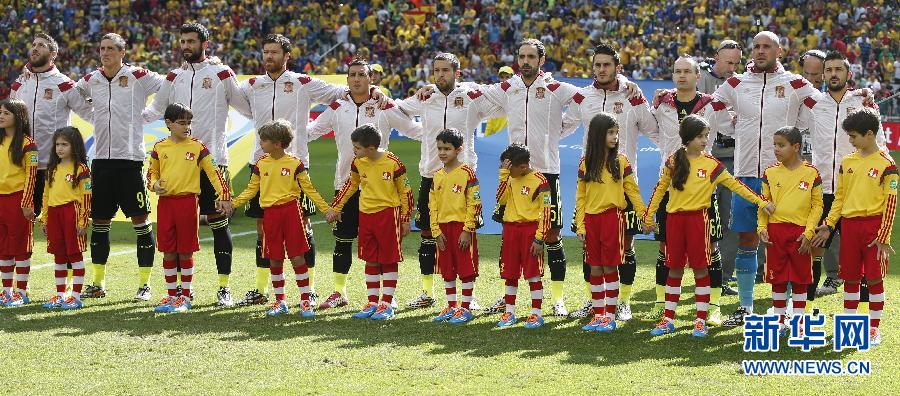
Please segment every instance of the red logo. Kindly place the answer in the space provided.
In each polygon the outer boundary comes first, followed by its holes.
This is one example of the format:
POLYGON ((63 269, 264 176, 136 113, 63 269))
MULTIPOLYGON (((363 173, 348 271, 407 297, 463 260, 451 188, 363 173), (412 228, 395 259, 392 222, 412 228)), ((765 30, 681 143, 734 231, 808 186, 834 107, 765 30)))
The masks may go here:
POLYGON ((383 172, 382 175, 382 179, 385 180, 391 180, 391 173, 389 172, 383 172))
POLYGON ((530 192, 530 188, 527 186, 523 186, 520 192, 521 192, 522 195, 528 195, 530 192))
POLYGON ((185 160, 187 160, 191 161, 195 160, 195 153, 191 152, 186 152, 185 155, 185 160))
POLYGON ((282 168, 281 171, 281 175, 284 176, 288 176, 290 174, 290 170, 287 168, 282 168))
POLYGON ((452 192, 455 193, 460 193, 462 190, 462 186, 457 184, 454 184, 452 188, 452 192))
POLYGON ((872 178, 877 178, 879 174, 879 170, 874 168, 872 168, 868 171, 867 175, 872 178))
POLYGON ((71 183, 73 180, 74 182, 74 175, 70 174, 67 174, 65 178, 66 182, 71 183))
POLYGON ((702 179, 707 177, 707 172, 706 170, 701 168, 702 169, 698 169, 697 173, 697 177, 702 179))
POLYGON ((798 188, 805 191, 809 189, 810 185, 808 182, 804 181, 800 181, 798 188))

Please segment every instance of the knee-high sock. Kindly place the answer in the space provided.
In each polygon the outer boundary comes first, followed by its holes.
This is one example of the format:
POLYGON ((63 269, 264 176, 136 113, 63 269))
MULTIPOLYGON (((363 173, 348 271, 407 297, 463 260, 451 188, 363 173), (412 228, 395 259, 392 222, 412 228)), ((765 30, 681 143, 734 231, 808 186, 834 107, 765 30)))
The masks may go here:
POLYGON ((561 239, 559 241, 547 244, 548 263, 551 274, 551 300, 555 303, 563 299, 563 288, 566 270, 566 257, 561 239))
POLYGON ((611 320, 615 320, 620 286, 619 275, 617 272, 610 272, 603 275, 605 283, 605 315, 611 320))
POLYGON ((655 270, 655 277, 656 283, 655 290, 656 298, 655 307, 659 309, 663 309, 665 304, 665 289, 668 277, 668 268, 665 263, 665 253, 662 251, 658 251, 655 270))
POLYGON ((785 319, 786 310, 787 294, 787 283, 781 283, 779 284, 772 284, 772 288, 773 310, 775 314, 779 317, 779 323, 784 323, 785 319))
MULTIPOLYGON (((15 262, 16 284, 16 289, 22 296, 26 295, 29 279, 30 273, 31 262, 30 258, 20 257, 16 257, 15 262)), ((30 257, 30 254, 27 256, 30 257)))
POLYGON ((470 309, 471 302, 473 298, 474 277, 469 277, 471 278, 460 279, 460 286, 462 294, 461 307, 465 309, 470 309))
POLYGON ((695 287, 696 313, 696 318, 706 321, 708 315, 710 295, 710 276, 708 275, 701 278, 695 278, 696 288, 695 287))
POLYGON ((445 286, 445 291, 446 297, 448 304, 448 306, 453 308, 457 307, 457 301, 456 280, 454 279, 450 280, 444 280, 445 286))
POLYGON ((619 298, 622 303, 629 303, 636 272, 636 256, 633 245, 629 250, 626 251, 623 265, 619 266, 620 289, 620 296, 619 298))
POLYGON ((860 299, 860 283, 850 283, 848 282, 844 284, 844 313, 849 314, 853 314, 857 313, 858 308, 860 299))
POLYGON ((192 280, 194 272, 194 263, 193 258, 181 259, 181 258, 177 261, 181 271, 181 277, 182 295, 193 298, 192 289, 192 280))
POLYGON ((164 278, 167 291, 167 295, 171 297, 176 297, 177 293, 176 285, 177 275, 177 259, 173 260, 167 260, 163 259, 163 266, 164 278))
POLYGON ((387 263, 381 265, 383 283, 382 298, 383 302, 389 305, 392 303, 398 279, 398 263, 387 263))
POLYGON ((61 300, 65 298, 66 288, 67 268, 67 257, 64 255, 54 255, 54 277, 57 295, 57 297, 61 300))
POLYGON ((505 279, 505 293, 504 297, 505 303, 505 312, 515 314, 515 306, 517 293, 518 283, 518 279, 505 279))
POLYGON ((434 285, 433 274, 435 273, 436 257, 436 246, 434 238, 428 237, 422 237, 418 253, 421 277, 422 277, 422 288, 426 295, 433 298, 433 289, 434 285))
POLYGON ((273 288, 276 301, 284 301, 285 297, 284 286, 285 288, 284 267, 282 266, 277 267, 273 266, 269 267, 270 272, 272 287, 273 288))
POLYGON ((85 272, 85 265, 83 257, 77 261, 70 258, 70 260, 72 267, 72 296, 78 300, 80 300, 83 286, 84 282, 85 272))
POLYGON ((745 308, 752 313, 753 307, 753 290, 755 283, 755 279, 757 271, 757 248, 738 247, 735 262, 735 266, 738 284, 739 302, 740 306, 745 308))
POLYGON ((667 279, 665 308, 664 315, 665 319, 671 322, 674 322, 675 315, 677 307, 681 294, 681 278, 668 277, 667 279))
POLYGON ((133 227, 137 236, 136 241, 137 259, 139 267, 152 267, 153 265, 155 252, 155 238, 152 229, 152 225, 148 220, 146 223, 139 225, 134 225, 133 227))
MULTIPOLYGON (((316 264, 316 240, 313 232, 306 232, 306 237, 309 249, 304 255, 305 265, 310 269, 314 268, 316 264)), ((314 289, 312 282, 310 285, 311 289, 314 289)), ((309 271, 310 273, 313 271, 309 271)))
POLYGON ((381 270, 380 266, 374 265, 365 265, 365 283, 367 292, 368 303, 378 303, 381 279, 381 270))
POLYGON ((229 276, 232 270, 232 259, 233 245, 229 222, 227 216, 209 221, 210 228, 213 234, 214 246, 214 254, 217 270, 219 277, 219 287, 227 287, 229 276))
POLYGON ((719 303, 722 292, 723 277, 722 270, 721 252, 716 248, 711 254, 709 270, 710 288, 709 303, 712 309, 715 309, 719 307, 719 303))
POLYGON ((593 311, 595 316, 603 315, 605 310, 605 284, 603 275, 598 276, 590 276, 591 299, 593 311))
POLYGON ((0 261, 0 278, 2 278, 2 284, 4 293, 8 294, 12 293, 14 273, 15 264, 14 259, 11 258, 0 261))
POLYGON ((339 292, 346 297, 347 292, 346 287, 346 281, 352 262, 352 255, 351 251, 352 247, 352 239, 347 239, 335 237, 335 246, 333 252, 333 271, 332 276, 335 287, 335 291, 339 292))
POLYGON ((824 257, 822 256, 813 257, 813 268, 812 266, 813 281, 807 288, 807 295, 806 299, 811 302, 815 301, 816 295, 816 290, 820 281, 822 273, 824 257))
MULTIPOLYGON (((264 268, 268 269, 270 265, 270 259, 264 258, 263 249, 263 242, 261 239, 257 239, 256 244, 256 268, 264 268)), ((268 274, 268 270, 266 273, 268 274)))
POLYGON ((885 301, 884 283, 883 281, 869 286, 869 307, 870 327, 874 328, 878 328, 880 324, 880 321, 884 307, 885 301))
POLYGON ((795 291, 792 293, 793 311, 792 310, 793 315, 804 315, 807 303, 806 299, 807 295, 807 285, 796 284, 798 285, 794 285, 795 291))
POLYGON ((543 288, 541 278, 536 276, 528 279, 531 297, 532 307, 531 314, 541 316, 541 308, 543 296, 543 288))
MULTIPOLYGON (((109 256, 110 248, 110 242, 109 235, 111 224, 94 224, 92 224, 92 228, 90 244, 91 248, 91 258, 93 264, 106 264, 109 256)), ((95 285, 99 285, 95 278, 95 285)))
POLYGON ((301 297, 301 301, 309 301, 310 295, 310 286, 309 267, 305 264, 292 266, 295 273, 295 281, 298 288, 300 292, 301 297))

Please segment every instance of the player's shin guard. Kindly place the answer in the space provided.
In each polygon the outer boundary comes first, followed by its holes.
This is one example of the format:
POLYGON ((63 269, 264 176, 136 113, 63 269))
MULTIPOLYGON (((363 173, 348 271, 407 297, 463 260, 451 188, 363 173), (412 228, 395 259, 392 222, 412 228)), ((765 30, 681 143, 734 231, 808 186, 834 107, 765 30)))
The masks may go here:
POLYGON ((723 277, 722 272, 721 252, 716 248, 712 253, 710 258, 709 273, 710 292, 709 297, 709 303, 712 309, 718 308, 720 299, 722 292, 723 277))
POLYGON ((304 259, 307 267, 310 268, 314 268, 316 259, 316 241, 313 232, 306 232, 306 237, 309 249, 304 255, 304 259))
POLYGON ((155 250, 155 239, 152 230, 152 225, 148 220, 146 223, 133 226, 137 237, 136 244, 138 267, 152 267, 153 265, 155 250))
POLYGON ((869 307, 870 327, 874 328, 878 328, 880 324, 880 321, 885 302, 884 281, 869 285, 869 307))
POLYGON ((422 288, 429 297, 433 297, 433 274, 435 273, 436 257, 436 246, 434 238, 427 237, 423 237, 418 251, 420 270, 422 277, 422 288))
MULTIPOLYGON (((92 263, 96 265, 97 264, 105 265, 108 259, 110 250, 110 241, 109 236, 110 228, 110 224, 98 224, 94 223, 92 226, 91 238, 90 242, 92 263)), ((95 280, 95 285, 99 285, 95 280)))
POLYGON ((620 292, 619 299, 624 303, 629 303, 636 272, 636 264, 637 264, 635 251, 633 246, 628 250, 626 251, 623 265, 619 266, 620 288, 620 292))
POLYGON ((659 309, 663 309, 665 302, 665 289, 668 276, 668 268, 665 263, 665 253, 659 250, 656 262, 655 273, 655 282, 656 280, 655 292, 656 296, 655 307, 659 309))
POLYGON ((547 244, 548 260, 551 276, 551 300, 555 303, 563 299, 563 289, 566 272, 566 258, 561 239, 559 241, 547 244))
MULTIPOLYGON (((214 250, 214 255, 218 274, 226 277, 221 280, 226 280, 231 273, 232 269, 232 262, 233 242, 228 219, 224 217, 213 220, 208 223, 213 234, 214 250)), ((223 284, 219 284, 220 288, 228 286, 227 281, 223 284)))
POLYGON ((257 239, 256 244, 256 268, 270 268, 270 263, 269 259, 263 257, 263 243, 261 239, 257 239))
POLYGON ((753 291, 757 269, 757 247, 739 247, 736 254, 735 265, 735 269, 738 283, 739 303, 740 306, 747 309, 747 311, 752 313, 753 305, 753 291))
POLYGON ((811 302, 815 300, 817 287, 821 278, 822 271, 823 265, 824 257, 820 256, 815 256, 817 257, 813 257, 813 268, 812 266, 813 282, 807 288, 807 300, 811 302))

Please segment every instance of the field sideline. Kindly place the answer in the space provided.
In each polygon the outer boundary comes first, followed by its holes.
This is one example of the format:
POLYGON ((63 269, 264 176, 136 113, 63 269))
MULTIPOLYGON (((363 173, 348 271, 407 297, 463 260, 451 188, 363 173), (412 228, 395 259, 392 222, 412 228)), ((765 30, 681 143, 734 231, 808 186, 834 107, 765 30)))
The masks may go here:
MULTIPOLYGON (((883 345, 867 352, 835 353, 828 349, 805 353, 783 346, 781 353, 744 354, 741 329, 711 328, 708 339, 690 338, 690 322, 694 311, 693 286, 687 287, 678 309, 678 333, 654 339, 648 333, 654 323, 641 320, 652 304, 656 243, 637 242, 638 270, 631 307, 637 317, 612 334, 582 333, 582 321, 547 317, 547 324, 539 330, 524 330, 521 325, 498 331, 494 326, 498 316, 479 316, 464 327, 430 322, 439 309, 417 310, 399 309, 397 317, 385 322, 358 321, 348 318, 365 300, 361 262, 355 260, 348 282, 351 307, 330 311, 317 311, 315 320, 302 320, 296 313, 297 291, 291 270, 286 269, 286 289, 293 313, 288 317, 265 318, 262 307, 215 309, 216 273, 209 240, 201 243, 195 276, 196 304, 188 314, 155 315, 151 303, 132 303, 137 284, 133 234, 128 223, 115 223, 112 232, 112 253, 107 274, 108 298, 87 301, 83 310, 75 312, 48 312, 40 304, 54 294, 52 256, 46 253, 45 237, 36 229, 31 286, 32 305, 17 309, 0 308, 0 360, 6 363, 0 373, 3 394, 143 394, 204 393, 219 394, 322 393, 331 394, 450 393, 579 394, 607 390, 615 393, 719 394, 789 392, 793 393, 892 394, 900 383, 900 303, 893 291, 900 289, 900 269, 895 255, 885 284, 889 295, 882 325, 883 345), (745 377, 739 363, 745 359, 871 360, 873 372, 871 377, 745 377)), ((239 214, 234 219, 234 273, 231 281, 236 301, 252 286, 254 273, 255 222, 239 214)), ((481 272, 474 294, 483 306, 492 303, 500 294, 497 265, 499 236, 480 236, 481 272)), ((331 230, 320 215, 313 218, 318 248, 314 287, 322 299, 331 292, 331 230)), ((333 195, 334 147, 331 140, 310 143, 313 181, 327 200, 333 195)), ((402 305, 421 291, 417 258, 418 234, 406 238, 397 295, 402 305)), ((570 311, 584 301, 578 240, 565 240, 569 262, 566 292, 570 311)), ((398 139, 390 147, 406 163, 414 193, 418 185, 419 143, 398 139)), ((816 306, 829 314, 842 311, 841 294, 818 299, 816 306)), ((159 254, 151 279, 155 301, 165 293, 159 254)), ((770 306, 768 285, 757 285, 756 313, 761 313, 770 306)), ((723 295, 723 314, 734 311, 738 298, 723 295)), ((525 317, 527 288, 520 287, 518 316, 525 317)), ((235 191, 242 191, 247 179, 246 168, 235 180, 235 191)), ((436 278, 436 293, 439 305, 444 303, 442 282, 436 278)), ((892 245, 900 251, 899 232, 895 226, 892 245)), ((212 237, 207 227, 201 227, 201 238, 212 237)))

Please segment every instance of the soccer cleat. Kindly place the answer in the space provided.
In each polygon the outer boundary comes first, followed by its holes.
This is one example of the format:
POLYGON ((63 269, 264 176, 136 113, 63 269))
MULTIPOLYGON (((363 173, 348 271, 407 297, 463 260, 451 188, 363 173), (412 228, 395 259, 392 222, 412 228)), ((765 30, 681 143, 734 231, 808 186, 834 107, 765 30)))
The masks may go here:
POLYGON ((607 318, 604 316, 597 316, 595 315, 590 322, 582 327, 582 330, 587 331, 595 331, 602 321, 602 320, 607 318))
POLYGON ((734 296, 738 295, 738 291, 734 289, 734 288, 727 284, 723 284, 722 287, 722 295, 725 296, 734 296))
POLYGON ((161 313, 165 313, 170 311, 170 307, 177 297, 167 296, 162 299, 154 309, 154 312, 161 313))
POLYGON ((666 319, 662 319, 656 326, 655 328, 650 331, 650 335, 657 336, 671 333, 675 331, 675 328, 673 323, 666 319))
POLYGON ((874 347, 880 345, 882 341, 880 330, 876 327, 871 327, 869 333, 869 343, 870 347, 874 347))
POLYGON ((223 307, 230 307, 234 305, 231 291, 229 287, 220 287, 217 293, 217 301, 216 306, 223 307))
POLYGON ((59 308, 63 310, 70 310, 79 309, 83 308, 83 304, 81 300, 71 296, 64 300, 60 305, 59 308))
POLYGON ((708 329, 705 323, 702 319, 696 319, 693 327, 692 336, 695 337, 706 337, 708 334, 708 329))
POLYGON ((82 298, 102 298, 106 297, 106 290, 98 286, 94 285, 88 285, 81 294, 82 298))
POLYGON ((722 323, 723 326, 730 327, 734 327, 743 326, 744 322, 744 317, 750 314, 747 309, 743 307, 739 307, 731 316, 722 323))
POLYGON ((271 317, 280 315, 285 314, 289 314, 289 309, 287 304, 283 301, 276 301, 271 304, 266 312, 266 315, 271 317))
POLYGON ((482 310, 482 308, 478 302, 478 301, 474 296, 469 304, 469 310, 473 311, 482 310))
POLYGON ((6 306, 6 303, 10 300, 11 300, 12 295, 8 292, 4 291, 5 292, 0 293, 0 306, 6 306))
POLYGON ((148 301, 152 298, 151 289, 149 285, 145 284, 138 289, 134 298, 134 301, 148 301))
POLYGON ((474 319, 474 315, 472 314, 471 310, 464 308, 457 309, 452 318, 448 320, 449 323, 454 324, 462 324, 470 321, 474 319))
POLYGON ((654 305, 652 309, 644 316, 644 320, 654 322, 656 322, 662 319, 664 315, 664 305, 658 303, 654 305))
POLYGON ((60 307, 60 306, 64 300, 63 298, 58 296, 54 296, 45 303, 43 304, 43 308, 50 309, 55 309, 60 307))
POLYGON ((534 314, 531 314, 528 318, 524 326, 525 329, 535 329, 540 327, 544 324, 544 320, 542 316, 534 314))
POLYGON ((318 294, 314 292, 309 293, 309 297, 310 305, 314 307, 315 306, 318 304, 318 294))
POLYGON ((410 301, 407 305, 410 308, 426 308, 431 307, 435 304, 435 300, 429 296, 423 291, 421 295, 410 301))
POLYGON ((843 282, 842 280, 828 277, 824 281, 822 286, 816 289, 816 296, 825 296, 838 293, 838 288, 842 286, 843 282))
POLYGON ((503 297, 501 297, 492 305, 484 309, 483 312, 485 314, 499 314, 505 312, 506 305, 503 297))
POLYGON ((615 320, 612 320, 608 317, 603 317, 600 323, 595 330, 598 332, 611 332, 617 329, 617 324, 615 320))
POLYGON ((300 316, 303 318, 310 318, 314 317, 314 312, 313 310, 311 301, 307 300, 303 300, 300 305, 300 316))
POLYGON ((706 322, 710 325, 715 326, 721 326, 723 321, 720 307, 713 307, 709 312, 708 317, 706 322))
POLYGON ((6 307, 20 307, 29 304, 30 300, 28 296, 22 294, 15 290, 12 295, 10 300, 6 303, 6 307))
POLYGON ((180 296, 183 295, 183 289, 181 285, 177 285, 179 286, 176 286, 176 296, 180 296))
POLYGON ((593 309, 592 302, 591 300, 587 300, 583 306, 577 310, 570 313, 569 317, 574 318, 586 318, 592 313, 593 309))
MULTIPOLYGON (((788 338, 790 335, 790 327, 783 323, 782 323, 780 324, 779 325, 779 329, 778 334, 779 338, 788 338)), ((802 335, 802 326, 798 328, 801 332, 802 335)))
POLYGON ((569 313, 567 309, 563 300, 558 300, 552 307, 552 316, 561 317, 567 317, 569 313))
POLYGON ((334 308, 342 307, 348 305, 349 303, 348 299, 339 292, 337 290, 327 297, 325 301, 318 306, 319 310, 334 308))
POLYGON ((456 312, 456 308, 454 307, 447 306, 436 316, 433 318, 433 322, 442 322, 447 321, 453 317, 456 312))
POLYGON ((260 293, 259 291, 254 289, 247 292, 245 295, 244 299, 237 303, 239 306, 262 305, 268 303, 268 297, 264 294, 260 293))
POLYGON ((359 312, 353 314, 351 318, 358 319, 367 319, 371 317, 377 309, 378 305, 372 302, 368 302, 359 312))
POLYGON ((170 306, 169 312, 185 312, 191 308, 191 302, 192 298, 187 296, 180 296, 176 298, 170 306))
POLYGON ((389 304, 383 302, 378 305, 376 311, 368 319, 375 320, 385 320, 394 317, 394 308, 389 304))
POLYGON ((616 313, 616 320, 623 321, 627 321, 633 318, 629 302, 619 302, 616 313))
POLYGON ((508 327, 513 325, 517 322, 516 318, 514 314, 509 312, 505 312, 501 317, 497 324, 498 327, 508 327))

